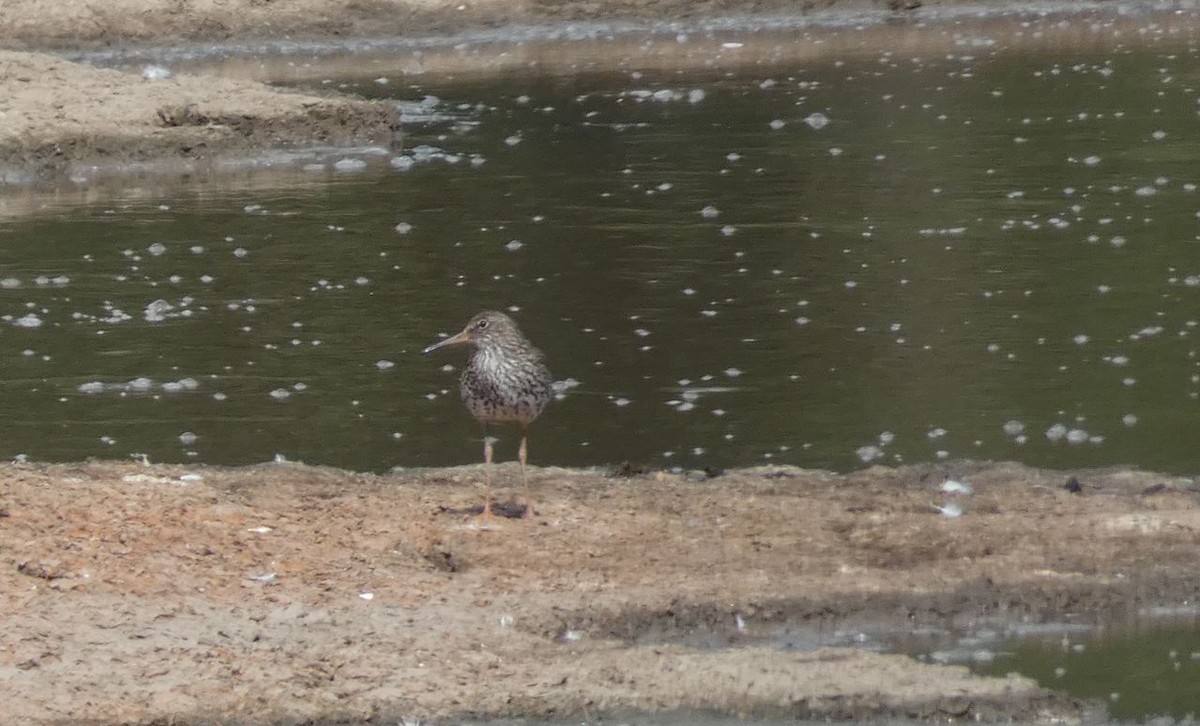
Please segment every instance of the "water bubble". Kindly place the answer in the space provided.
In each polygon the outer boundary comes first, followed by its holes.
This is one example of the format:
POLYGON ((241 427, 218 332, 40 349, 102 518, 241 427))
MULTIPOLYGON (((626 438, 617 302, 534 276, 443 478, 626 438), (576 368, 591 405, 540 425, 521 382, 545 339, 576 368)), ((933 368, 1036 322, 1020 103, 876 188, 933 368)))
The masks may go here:
POLYGON ((830 123, 828 117, 819 112, 814 112, 805 117, 804 123, 814 130, 821 130, 830 123))
POLYGON ((175 309, 175 306, 162 299, 157 299, 148 303, 143 313, 144 319, 149 322, 160 322, 165 320, 167 313, 175 309))
POLYGON ((396 224, 394 228, 396 232, 400 234, 405 235, 412 231, 413 225, 407 222, 402 221, 396 224))
POLYGON ((700 215, 706 219, 710 219, 718 217, 721 211, 714 206, 708 205, 700 210, 700 215))
POLYGON ((856 456, 864 463, 869 463, 883 457, 884 453, 880 447, 873 445, 865 445, 856 449, 856 456))
POLYGON ((359 172, 364 171, 367 167, 367 162, 361 159, 349 158, 343 158, 334 163, 333 167, 336 172, 359 172))
POLYGON ((182 445, 189 446, 195 443, 198 440, 198 436, 194 433, 189 431, 180 434, 178 438, 182 445))
POLYGON ((1057 442, 1062 440, 1067 435, 1068 431, 1066 426, 1060 423, 1055 423, 1048 428, 1045 433, 1046 438, 1052 442, 1057 442))

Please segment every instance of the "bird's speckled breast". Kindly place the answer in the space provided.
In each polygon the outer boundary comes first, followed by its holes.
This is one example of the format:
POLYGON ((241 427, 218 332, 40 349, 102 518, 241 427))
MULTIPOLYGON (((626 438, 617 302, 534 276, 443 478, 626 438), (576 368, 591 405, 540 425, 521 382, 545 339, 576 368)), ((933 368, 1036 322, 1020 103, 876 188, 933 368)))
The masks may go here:
POLYGON ((511 356, 488 349, 479 349, 473 355, 462 376, 460 390, 463 401, 473 416, 483 423, 510 423, 529 424, 541 414, 553 395, 551 374, 541 359, 540 353, 530 350, 522 351, 523 355, 511 356))

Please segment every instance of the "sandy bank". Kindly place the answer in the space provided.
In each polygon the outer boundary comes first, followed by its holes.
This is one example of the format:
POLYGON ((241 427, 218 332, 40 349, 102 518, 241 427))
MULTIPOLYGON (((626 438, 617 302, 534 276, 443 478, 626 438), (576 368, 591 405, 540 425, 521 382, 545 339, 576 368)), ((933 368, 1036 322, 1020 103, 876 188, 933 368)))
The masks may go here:
MULTIPOLYGON (((1191 481, 1129 471, 1075 472, 1083 491, 1063 489, 1067 475, 1010 465, 962 464, 870 470, 844 476, 786 468, 739 471, 702 482, 663 474, 621 478, 557 469, 534 470, 540 517, 481 530, 463 510, 479 504, 478 467, 369 475, 291 465, 227 469, 86 463, 0 466, 0 593, 6 614, 0 688, 11 717, 24 722, 195 722, 205 717, 253 721, 383 717, 443 720, 463 716, 578 716, 612 710, 710 709, 732 714, 848 718, 884 716, 1044 719, 1078 716, 1092 707, 1044 691, 1028 680, 971 677, 965 669, 831 646, 812 651, 777 650, 754 638, 783 623, 826 633, 845 622, 894 624, 898 628, 982 619, 1039 621, 1195 600, 1194 553, 1200 526, 1200 500, 1191 481), (938 514, 939 484, 948 472, 975 486, 958 519, 938 514), (686 637, 698 631, 730 647, 695 647, 686 637)), ((516 489, 516 467, 500 467, 502 491, 516 489)))

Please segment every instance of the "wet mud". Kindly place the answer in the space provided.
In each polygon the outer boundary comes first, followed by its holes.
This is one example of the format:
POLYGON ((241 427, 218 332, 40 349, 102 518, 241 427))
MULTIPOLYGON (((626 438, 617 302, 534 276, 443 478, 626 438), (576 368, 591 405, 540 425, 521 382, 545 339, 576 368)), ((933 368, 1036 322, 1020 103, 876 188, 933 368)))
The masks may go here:
MULTIPOLYGON (((930 624, 1078 622, 1195 601, 1194 552, 1200 533, 1200 495, 1190 480, 1124 470, 1057 472, 1006 464, 965 463, 873 469, 846 475, 786 468, 741 470, 710 478, 654 473, 623 477, 588 471, 534 468, 539 517, 482 522, 467 513, 482 495, 480 467, 395 472, 380 476, 287 464, 231 469, 99 463, 3 466, 0 472, 0 592, 7 615, 0 690, 21 722, 202 722, 207 719, 259 722, 353 719, 564 718, 604 713, 702 711, 751 718, 966 718, 988 720, 1102 718, 1103 707, 1061 696, 1021 677, 984 678, 966 670, 815 640, 812 648, 776 647, 767 636, 782 624, 821 634, 865 624, 898 632, 930 624), (973 485, 957 518, 939 512, 946 475, 973 485), (1083 488, 1075 493, 1064 486, 1073 475, 1083 488)), ((500 465, 497 484, 502 501, 520 492, 517 466, 500 465)))

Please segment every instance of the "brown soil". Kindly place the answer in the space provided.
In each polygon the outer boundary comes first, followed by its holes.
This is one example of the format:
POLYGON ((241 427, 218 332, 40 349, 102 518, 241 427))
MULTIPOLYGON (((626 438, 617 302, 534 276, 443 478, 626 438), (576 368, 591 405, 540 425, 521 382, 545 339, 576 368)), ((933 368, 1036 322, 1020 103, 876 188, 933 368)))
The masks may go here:
POLYGON ((395 111, 387 105, 346 99, 327 99, 274 90, 256 82, 198 76, 182 76, 152 81, 133 74, 81 65, 40 53, 0 52, 0 163, 44 174, 65 169, 70 163, 91 160, 124 161, 171 156, 202 159, 213 152, 252 154, 266 149, 318 143, 389 143, 399 124, 395 111))
MULTIPOLYGON (((834 6, 855 10, 866 8, 890 9, 886 0, 599 0, 307 0, 17 0, 6 0, 0 14, 0 37, 8 46, 86 48, 134 43, 224 42, 258 38, 306 38, 447 35, 482 27, 600 19, 679 20, 748 13, 795 15, 834 6)), ((909 5, 913 0, 894 0, 909 5)))
MULTIPOLYGON (((1076 472, 1083 491, 1064 490, 1066 475, 1002 463, 869 470, 845 476, 786 468, 743 470, 701 482, 663 473, 622 478, 562 469, 533 469, 538 517, 483 527, 465 511, 479 503, 479 467, 367 475, 288 464, 232 469, 85 463, 0 466, 0 596, 6 616, 0 656, 0 697, 12 722, 193 723, 208 719, 245 722, 522 716, 566 717, 627 710, 699 709, 747 716, 1024 719, 1095 717, 1090 705, 1052 694, 1017 676, 996 680, 907 658, 839 648, 800 652, 767 648, 752 637, 782 622, 826 630, 847 619, 918 625, 974 617, 1047 619, 1082 613, 1117 612, 1196 598, 1195 553, 1200 534, 1200 498, 1191 482, 1132 472, 1076 472), (963 516, 949 519, 933 509, 947 471, 975 485, 963 516), (677 638, 697 630, 720 636, 728 648, 692 648, 677 638)), ((502 464, 496 473, 501 494, 519 491, 516 467, 502 464)))

